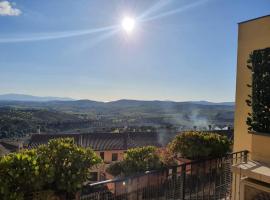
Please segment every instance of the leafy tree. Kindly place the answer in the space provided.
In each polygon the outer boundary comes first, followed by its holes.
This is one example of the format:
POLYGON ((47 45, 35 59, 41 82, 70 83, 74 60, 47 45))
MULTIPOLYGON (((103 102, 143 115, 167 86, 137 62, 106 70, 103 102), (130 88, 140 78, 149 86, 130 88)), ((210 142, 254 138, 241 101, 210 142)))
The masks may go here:
POLYGON ((230 151, 231 142, 230 142, 226 136, 222 136, 218 134, 214 133, 204 132, 191 131, 189 132, 182 133, 178 135, 177 135, 173 141, 168 145, 171 152, 175 154, 179 154, 183 157, 191 159, 200 159, 210 157, 214 157, 218 156, 223 155, 230 151))
POLYGON ((107 172, 115 176, 122 175, 126 175, 124 176, 130 175, 136 173, 143 172, 149 170, 153 170, 161 168, 163 164, 161 160, 156 147, 150 146, 147 146, 143 147, 130 149, 125 153, 123 161, 112 163, 107 170, 107 172))
POLYGON ((169 150, 171 149, 165 148, 161 149, 158 149, 158 154, 163 165, 166 166, 173 166, 177 165, 177 161, 175 159, 174 154, 169 150))
POLYGON ((23 199, 24 195, 25 194, 29 193, 34 190, 39 190, 42 185, 42 179, 40 176, 40 166, 38 162, 38 157, 35 150, 30 150, 17 153, 13 153, 6 156, 0 158, 0 195, 2 199, 11 200, 18 200, 23 199))
POLYGON ((60 194, 68 193, 69 194, 73 194, 80 189, 82 185, 90 175, 90 168, 101 162, 101 160, 92 149, 79 147, 75 144, 73 139, 69 138, 65 138, 61 139, 55 139, 49 141, 48 145, 43 145, 33 150, 28 150, 17 153, 10 154, 1 158, 0 159, 0 195, 5 200, 19 200, 24 198, 24 196, 34 191, 45 190, 52 190, 60 194))
POLYGON ((125 162, 123 161, 119 161, 117 162, 111 163, 107 169, 106 170, 108 173, 114 176, 124 175, 123 174, 124 170, 124 166, 125 162))
POLYGON ((70 138, 63 138, 59 139, 54 139, 49 141, 48 145, 41 146, 37 149, 37 153, 40 155, 39 160, 40 165, 45 167, 42 170, 43 175, 49 174, 50 176, 47 175, 47 188, 56 191, 60 193, 74 193, 82 187, 82 183, 88 179, 90 175, 90 169, 95 165, 101 163, 101 158, 95 154, 93 150, 89 148, 83 148, 79 147, 74 143, 74 139, 70 138))

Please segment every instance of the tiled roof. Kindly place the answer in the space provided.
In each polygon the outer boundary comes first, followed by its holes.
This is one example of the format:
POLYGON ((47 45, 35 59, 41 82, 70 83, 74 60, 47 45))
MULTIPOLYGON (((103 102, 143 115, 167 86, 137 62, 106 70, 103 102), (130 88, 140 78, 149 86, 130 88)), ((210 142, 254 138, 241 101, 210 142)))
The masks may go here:
POLYGON ((11 152, 14 152, 18 150, 19 148, 19 144, 15 142, 7 141, 0 141, 0 145, 1 145, 3 149, 4 147, 7 151, 11 152))
POLYGON ((0 157, 5 155, 9 153, 11 152, 2 145, 1 144, 0 142, 0 157))
POLYGON ((34 148, 42 144, 46 144, 50 139, 59 138, 72 137, 78 145, 85 147, 90 147, 95 150, 99 151, 108 150, 125 150, 131 148, 145 146, 149 145, 156 146, 160 147, 161 145, 158 141, 158 137, 157 133, 150 133, 133 132, 129 133, 99 133, 77 134, 38 134, 32 135, 31 139, 30 139, 28 147, 30 148, 34 148))
POLYGON ((150 133, 130 133, 126 136, 128 136, 127 143, 127 147, 129 148, 133 148, 138 147, 151 145, 152 146, 162 146, 160 142, 159 141, 159 137, 158 133, 154 133, 152 132, 150 133))

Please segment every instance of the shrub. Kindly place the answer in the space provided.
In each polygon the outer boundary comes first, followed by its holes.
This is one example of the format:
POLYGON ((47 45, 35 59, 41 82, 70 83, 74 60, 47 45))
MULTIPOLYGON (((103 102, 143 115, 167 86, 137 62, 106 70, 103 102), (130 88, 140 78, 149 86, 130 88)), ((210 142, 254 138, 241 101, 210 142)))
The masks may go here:
POLYGON ((172 153, 177 154, 179 153, 183 157, 191 159, 200 159, 210 157, 214 157, 226 154, 230 149, 231 144, 227 137, 215 133, 211 133, 201 132, 192 131, 190 132, 185 132, 178 135, 175 138, 169 145, 169 148, 172 153))
POLYGON ((123 175, 122 174, 124 170, 123 167, 124 167, 124 163, 123 161, 119 161, 117 162, 111 163, 107 169, 106 168, 106 172, 107 172, 112 175, 115 176, 123 175))
POLYGON ((107 172, 115 176, 120 175, 126 175, 124 176, 130 175, 136 173, 143 172, 145 171, 158 169, 162 167, 164 163, 162 163, 156 147, 150 146, 147 146, 143 147, 130 149, 125 153, 123 161, 112 163, 107 170, 107 172))
POLYGON ((176 162, 174 154, 170 151, 170 149, 169 148, 162 148, 164 149, 159 149, 158 152, 158 154, 163 165, 166 166, 173 166, 177 165, 177 160, 176 162))
POLYGON ((33 190, 37 190, 41 189, 42 185, 42 179, 40 176, 40 166, 37 161, 38 157, 35 150, 31 150, 29 151, 25 151, 18 153, 13 153, 3 157, 0 160, 0 193, 1 199, 12 200, 19 200, 24 198, 24 194, 30 193, 33 190))
POLYGON ((89 148, 85 148, 79 147, 75 144, 73 139, 69 138, 63 138, 59 139, 54 139, 49 141, 48 145, 44 145, 37 148, 37 152, 39 156, 39 162, 41 166, 44 166, 41 171, 42 175, 46 177, 47 184, 45 185, 50 189, 62 193, 62 192, 73 193, 82 187, 82 183, 86 181, 90 175, 90 168, 97 164, 101 162, 101 158, 97 156, 93 150, 89 148))
POLYGON ((49 141, 48 145, 43 145, 33 150, 28 150, 17 153, 10 154, 1 158, 0 159, 0 196, 7 200, 12 199, 23 199, 24 196, 35 191, 47 189, 55 191, 58 193, 67 193, 72 194, 79 190, 82 185, 87 179, 90 174, 90 168, 95 165, 101 162, 101 160, 92 149, 79 147, 75 144, 73 139, 67 138, 63 139, 55 139, 49 141))

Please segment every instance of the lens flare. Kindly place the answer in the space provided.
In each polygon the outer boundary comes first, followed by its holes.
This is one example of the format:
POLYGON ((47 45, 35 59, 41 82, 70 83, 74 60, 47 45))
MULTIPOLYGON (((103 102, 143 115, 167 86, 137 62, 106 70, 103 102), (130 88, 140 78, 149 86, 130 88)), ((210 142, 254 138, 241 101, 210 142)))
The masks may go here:
POLYGON ((131 33, 133 30, 135 26, 135 19, 134 19, 130 17, 124 17, 121 24, 123 29, 128 33, 131 33))

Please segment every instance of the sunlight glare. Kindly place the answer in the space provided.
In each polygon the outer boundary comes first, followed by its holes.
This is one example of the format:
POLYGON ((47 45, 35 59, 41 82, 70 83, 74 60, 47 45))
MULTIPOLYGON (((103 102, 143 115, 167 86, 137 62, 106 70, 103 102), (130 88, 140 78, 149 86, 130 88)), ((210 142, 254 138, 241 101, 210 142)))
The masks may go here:
POLYGON ((133 30, 135 26, 135 19, 134 19, 130 17, 124 17, 121 24, 123 29, 128 33, 131 33, 133 30))

